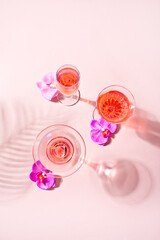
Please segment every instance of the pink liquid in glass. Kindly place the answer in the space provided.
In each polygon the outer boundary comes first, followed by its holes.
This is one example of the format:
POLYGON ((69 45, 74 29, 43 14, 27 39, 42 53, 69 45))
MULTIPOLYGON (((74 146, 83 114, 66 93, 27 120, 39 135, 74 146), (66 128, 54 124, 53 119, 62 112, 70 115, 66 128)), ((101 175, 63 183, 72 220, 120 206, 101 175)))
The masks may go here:
POLYGON ((80 78, 78 70, 75 69, 71 67, 63 67, 59 69, 57 73, 57 87, 62 94, 67 95, 69 96, 75 94, 73 93, 77 92, 79 85, 79 78, 80 78))
POLYGON ((52 138, 47 145, 46 149, 46 153, 49 160, 53 162, 55 164, 65 164, 71 160, 74 153, 74 147, 72 143, 69 139, 59 136, 61 137, 52 138))

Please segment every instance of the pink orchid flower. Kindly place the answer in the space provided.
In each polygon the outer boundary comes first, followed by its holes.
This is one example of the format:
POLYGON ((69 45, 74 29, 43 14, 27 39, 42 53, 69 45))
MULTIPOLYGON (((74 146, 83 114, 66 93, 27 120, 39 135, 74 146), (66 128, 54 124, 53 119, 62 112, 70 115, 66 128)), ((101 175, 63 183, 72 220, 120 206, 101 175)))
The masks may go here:
POLYGON ((35 162, 32 167, 32 171, 29 176, 32 181, 35 182, 36 182, 37 186, 41 189, 46 190, 52 188, 56 186, 55 178, 51 171, 47 169, 43 166, 39 160, 35 162))
POLYGON ((102 118, 98 120, 92 120, 90 125, 92 128, 91 133, 90 131, 91 138, 94 142, 100 145, 104 145, 112 135, 117 129, 117 124, 113 124, 106 121, 102 118))
POLYGON ((40 90, 43 97, 50 101, 54 98, 59 94, 59 90, 56 87, 56 74, 52 72, 49 73, 45 75, 44 76, 40 82, 37 82, 37 86, 40 90))

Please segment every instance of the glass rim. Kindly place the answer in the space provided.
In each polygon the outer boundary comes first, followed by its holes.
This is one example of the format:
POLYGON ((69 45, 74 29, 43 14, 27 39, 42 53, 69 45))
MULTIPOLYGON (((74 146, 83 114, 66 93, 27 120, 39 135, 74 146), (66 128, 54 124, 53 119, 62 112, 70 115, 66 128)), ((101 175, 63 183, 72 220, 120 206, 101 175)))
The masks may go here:
MULTIPOLYGON (((98 95, 97 100, 98 100, 99 97, 104 90, 110 88, 118 87, 125 90, 126 91, 130 94, 133 100, 135 106, 136 104, 135 99, 133 95, 129 89, 121 85, 110 85, 108 86, 104 88, 102 88, 104 89, 100 91, 98 95)), ((124 95, 125 95, 125 94, 124 93, 124 95)), ((98 101, 96 101, 96 102, 97 102, 98 101)))
POLYGON ((61 85, 65 88, 70 88, 74 86, 78 85, 79 81, 80 83, 80 79, 81 75, 80 77, 80 71, 77 69, 78 68, 71 64, 65 64, 61 66, 61 68, 60 66, 56 72, 56 82, 61 85), (62 69, 67 67, 68 65, 68 68, 75 69, 77 72, 79 77, 78 80, 74 85, 70 86, 65 86, 61 84, 58 80, 58 76, 57 78, 58 72, 62 69))
POLYGON ((118 91, 122 93, 127 97, 129 102, 130 102, 130 111, 133 113, 124 120, 120 121, 113 121, 105 119, 104 116, 102 117, 102 116, 99 111, 97 112, 99 112, 100 116, 106 120, 107 121, 112 123, 121 124, 125 122, 131 118, 135 112, 136 104, 136 103, 135 99, 133 95, 129 89, 121 85, 119 85, 113 84, 115 85, 110 85, 106 87, 102 90, 99 93, 96 101, 96 105, 97 111, 98 109, 98 100, 100 96, 104 93, 104 94, 110 91, 118 91))
MULTIPOLYGON (((77 169, 76 169, 72 172, 71 173, 64 176, 57 175, 51 170, 50 169, 51 173, 56 177, 54 178, 64 178, 72 175, 80 169, 85 162, 86 156, 86 144, 83 137, 82 136, 76 129, 68 125, 64 124, 53 124, 48 126, 43 129, 37 134, 32 146, 32 155, 34 162, 38 168, 39 168, 42 173, 43 171, 46 175, 50 176, 50 173, 47 173, 40 168, 36 162, 39 160, 41 162, 39 159, 35 159, 35 155, 34 152, 35 148, 35 144, 38 138, 42 133, 43 132, 47 129, 53 127, 59 126, 62 127, 66 127, 71 129, 77 133, 80 137, 83 143, 84 149, 84 156, 82 160, 81 158, 81 163, 77 169)), ((46 168, 43 164, 42 162, 41 164, 46 168)), ((47 170, 49 170, 48 168, 47 170)))

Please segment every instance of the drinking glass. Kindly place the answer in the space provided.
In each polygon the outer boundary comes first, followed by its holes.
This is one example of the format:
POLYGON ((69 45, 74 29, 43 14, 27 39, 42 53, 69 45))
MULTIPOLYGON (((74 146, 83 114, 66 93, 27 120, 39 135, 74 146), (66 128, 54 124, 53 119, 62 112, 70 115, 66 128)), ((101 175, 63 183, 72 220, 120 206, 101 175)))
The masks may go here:
POLYGON ((122 86, 115 85, 111 85, 103 89, 99 94, 97 100, 97 105, 96 109, 93 114, 93 118, 96 119, 99 115, 108 122, 112 123, 116 123, 118 124, 126 121, 133 116, 135 108, 135 100, 131 92, 127 89, 122 86))
MULTIPOLYGON (((84 162, 86 154, 86 148, 85 143, 80 133, 73 128, 67 125, 59 124, 54 124, 56 125, 49 126, 40 132, 36 138, 33 147, 33 158, 35 162, 39 160, 45 168, 53 172, 54 175, 61 178, 69 176, 76 172, 80 168, 84 162)), ((43 169, 40 170, 43 172, 43 169)))
POLYGON ((75 104, 79 101, 80 95, 80 93, 78 89, 79 88, 80 78, 80 74, 77 68, 71 65, 64 65, 58 69, 56 73, 56 86, 58 90, 59 90, 61 94, 59 95, 58 96, 59 101, 63 104, 67 106, 70 106, 75 104))

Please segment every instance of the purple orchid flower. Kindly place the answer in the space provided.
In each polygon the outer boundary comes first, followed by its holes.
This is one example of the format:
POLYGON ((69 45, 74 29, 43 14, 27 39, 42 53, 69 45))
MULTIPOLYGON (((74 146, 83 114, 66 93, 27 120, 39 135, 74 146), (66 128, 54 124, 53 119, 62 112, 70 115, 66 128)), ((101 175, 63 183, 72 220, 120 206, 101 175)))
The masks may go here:
POLYGON ((29 176, 32 181, 36 183, 38 187, 44 190, 49 189, 55 187, 56 184, 54 174, 53 176, 52 172, 44 167, 39 160, 35 162, 32 166, 32 171, 29 176))
POLYGON ((40 82, 37 82, 37 87, 40 89, 42 96, 48 100, 52 100, 54 98, 59 94, 59 91, 56 87, 56 81, 55 83, 56 78, 56 74, 52 72, 49 73, 44 76, 40 82))
POLYGON ((117 128, 117 124, 110 123, 106 121, 102 118, 98 120, 92 120, 90 126, 91 124, 92 129, 90 133, 91 137, 92 140, 96 143, 100 145, 104 145, 112 135, 114 132, 115 134, 115 132, 117 128))

